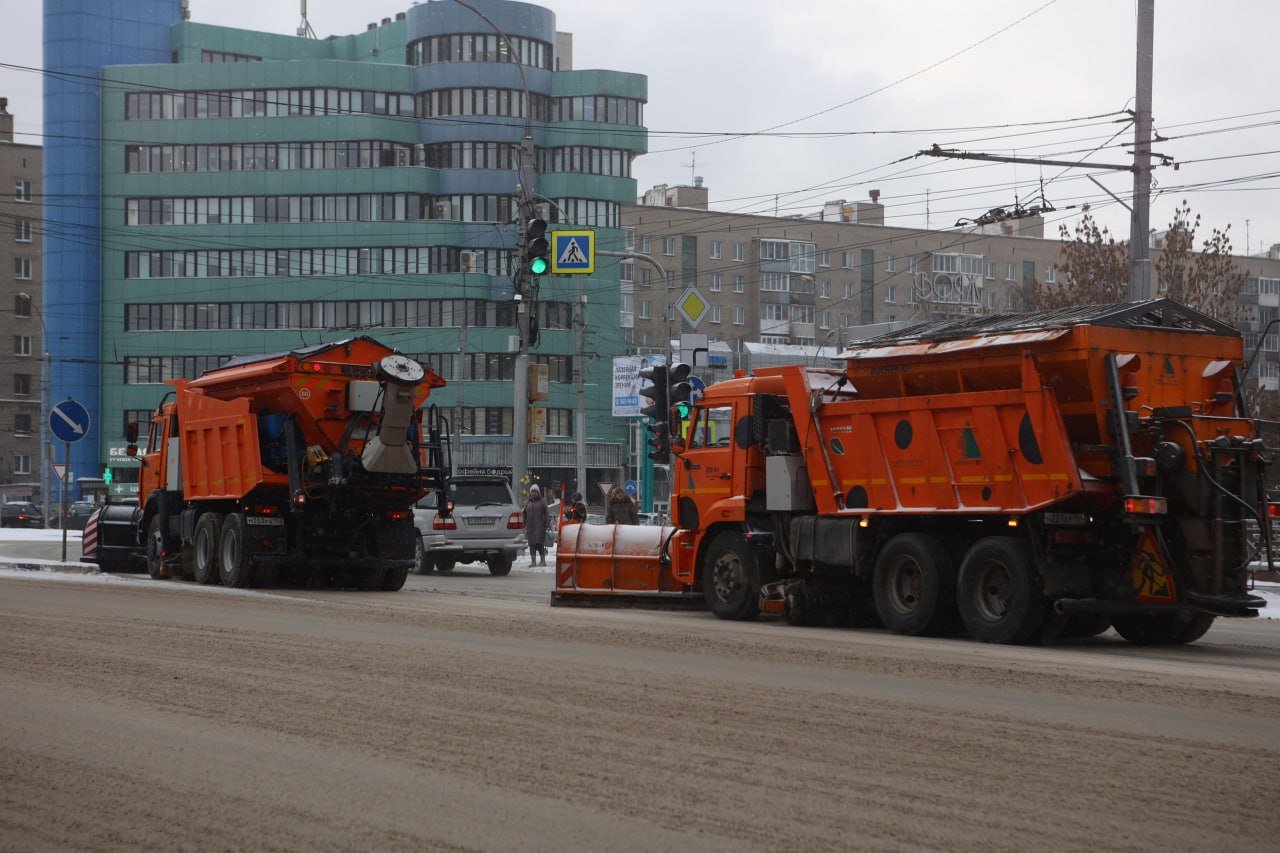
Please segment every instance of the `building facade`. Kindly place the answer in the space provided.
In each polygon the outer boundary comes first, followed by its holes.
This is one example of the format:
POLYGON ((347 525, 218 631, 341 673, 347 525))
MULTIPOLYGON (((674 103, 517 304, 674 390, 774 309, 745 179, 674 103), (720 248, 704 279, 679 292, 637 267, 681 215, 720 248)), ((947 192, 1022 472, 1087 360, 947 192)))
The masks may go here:
POLYGON ((8 109, 8 99, 0 97, 0 177, 4 181, 0 199, 0 273, 4 274, 5 292, 0 298, 0 396, 0 497, 6 500, 29 499, 42 493, 38 485, 47 473, 42 464, 41 441, 44 382, 42 298, 42 261, 38 242, 42 229, 42 147, 14 142, 14 116, 8 109))
MULTIPOLYGON (((647 145, 642 121, 647 81, 639 74, 571 68, 571 35, 558 32, 550 9, 506 0, 472 0, 484 17, 458 3, 419 3, 354 35, 317 40, 187 22, 178 2, 109 3, 145 6, 164 24, 164 55, 102 63, 97 127, 100 298, 93 316, 98 369, 81 371, 76 391, 89 398, 103 427, 84 455, 113 465, 118 483, 137 471, 120 459, 125 423, 146 419, 172 377, 193 376, 237 354, 271 352, 366 333, 431 365, 450 382, 432 401, 453 415, 457 466, 500 469, 510 466, 513 413, 517 191, 520 140, 528 132, 535 141, 536 194, 545 201, 552 228, 592 228, 601 242, 620 242, 620 207, 636 197, 630 163, 647 145)), ((586 370, 587 466, 606 480, 622 460, 626 428, 609 417, 609 356, 620 354, 618 266, 604 265, 586 287, 587 350, 604 359, 580 359, 575 344, 576 302, 570 281, 545 276, 532 307, 539 332, 530 360, 547 367, 546 440, 530 448, 529 468, 550 484, 564 481, 578 463, 573 441, 576 370, 586 370)), ((49 290, 51 301, 90 292, 94 271, 87 266, 49 290)), ((48 6, 98 13, 98 3, 50 0, 48 6)))

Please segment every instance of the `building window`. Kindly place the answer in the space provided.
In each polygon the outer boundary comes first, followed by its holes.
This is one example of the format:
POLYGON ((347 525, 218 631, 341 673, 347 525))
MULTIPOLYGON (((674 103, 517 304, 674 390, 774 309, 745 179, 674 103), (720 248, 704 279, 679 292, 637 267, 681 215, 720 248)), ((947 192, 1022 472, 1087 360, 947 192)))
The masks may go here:
POLYGON ((840 327, 845 329, 853 327, 853 317, 852 313, 841 313, 839 317, 840 327))
POLYGON ((722 242, 717 240, 710 241, 709 257, 714 260, 718 260, 722 258, 722 242))
POLYGON ((745 281, 743 276, 737 275, 733 277, 732 290, 735 293, 744 293, 745 289, 745 281))
POLYGON ((710 311, 710 322, 716 324, 722 323, 722 307, 718 305, 712 305, 710 311))
POLYGON ((896 257, 892 255, 886 256, 885 271, 891 273, 896 272, 896 257))
POLYGON ((640 319, 647 320, 652 318, 651 310, 652 311, 651 301, 647 300, 641 300, 639 303, 639 311, 638 315, 640 319))
POLYGON ((791 321, 797 323, 814 323, 815 308, 813 306, 799 305, 793 305, 791 308, 791 321))
POLYGON ((992 292, 985 293, 986 307, 989 310, 993 310, 996 306, 996 294, 992 292))
POLYGON ((824 330, 827 330, 831 328, 831 311, 823 311, 819 313, 819 327, 824 330))
POLYGON ((995 263, 987 263, 985 271, 985 280, 995 280, 996 274, 996 267, 995 263))
POLYGON ((32 223, 30 219, 22 218, 17 218, 15 230, 15 241, 22 243, 28 243, 32 242, 32 223))
POLYGON ((761 291, 768 292, 788 292, 790 288, 789 285, 789 274, 785 273, 763 273, 761 277, 761 291))
POLYGON ((845 269, 852 269, 854 266, 854 251, 844 251, 842 255, 842 267, 845 269))
POLYGON ((733 243, 733 261, 740 262, 744 261, 745 257, 745 247, 743 243, 733 243))
POLYGON ((30 396, 31 392, 31 374, 14 373, 13 378, 13 387, 15 396, 30 396))
POLYGON ((29 357, 32 353, 32 337, 23 335, 16 335, 13 337, 14 345, 14 354, 18 356, 29 357))
POLYGON ((1015 281, 1015 264, 1011 263, 1007 263, 1005 266, 1005 281, 1015 281))
POLYGON ((843 282, 843 299, 853 299, 855 292, 855 287, 853 282, 843 282))
POLYGON ((15 413, 14 418, 14 434, 18 437, 29 437, 32 432, 32 418, 30 414, 24 413, 15 413))
POLYGON ((32 269, 31 258, 14 257, 14 269, 15 277, 19 280, 30 280, 32 277, 32 269))
POLYGON ((738 306, 733 308, 733 325, 745 325, 745 307, 738 306))
POLYGON ((1047 283, 1052 284, 1056 283, 1056 266, 1048 266, 1045 273, 1046 281, 1047 283))
POLYGON ((885 289, 885 296, 884 301, 891 304, 896 302, 896 285, 887 285, 885 289))
POLYGON ((818 266, 825 268, 830 267, 830 252, 827 250, 823 250, 819 252, 818 259, 818 266))
POLYGON ((652 253, 652 243, 651 236, 647 235, 641 235, 639 239, 639 253, 648 255, 652 253))
POLYGON ((817 295, 821 298, 830 298, 830 282, 826 281, 822 281, 818 283, 818 288, 817 295))
POLYGON ((722 289, 722 274, 716 273, 710 276, 709 290, 712 292, 720 292, 722 289))
POLYGON ((30 295, 23 293, 15 294, 14 303, 14 315, 18 318, 32 318, 32 300, 30 295))
POLYGON ((30 454, 14 454, 13 473, 15 474, 31 475, 31 460, 32 458, 30 454))
POLYGON ((28 180, 19 180, 15 182, 15 200, 19 202, 32 202, 32 182, 28 180))
POLYGON ((647 267, 640 267, 637 271, 638 275, 638 279, 637 283, 642 286, 650 286, 652 282, 652 270, 646 266, 647 267))
POLYGON ((671 236, 663 237, 663 254, 666 256, 674 256, 676 247, 676 238, 671 236))

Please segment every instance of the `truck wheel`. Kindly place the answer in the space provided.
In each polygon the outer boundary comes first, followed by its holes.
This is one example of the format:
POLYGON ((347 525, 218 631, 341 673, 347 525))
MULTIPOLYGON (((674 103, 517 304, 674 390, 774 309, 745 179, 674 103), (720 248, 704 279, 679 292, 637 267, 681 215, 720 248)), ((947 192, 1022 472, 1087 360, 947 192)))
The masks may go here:
POLYGON ((1111 627, 1111 615, 1106 613, 1099 613, 1077 612, 1070 615, 1061 631, 1059 636, 1066 638, 1087 638, 1097 636, 1103 633, 1111 627))
POLYGON ((973 637, 984 642, 1007 644, 1029 643, 1035 639, 1047 613, 1047 602, 1043 594, 1041 577, 1036 569, 1027 543, 1004 537, 990 537, 973 544, 960 567, 957 595, 959 611, 965 626, 973 637))
POLYGON ((377 591, 382 589, 388 573, 388 569, 384 566, 368 569, 364 574, 360 580, 360 588, 364 591, 377 591))
POLYGON ((197 522, 193 537, 194 565, 194 579, 201 584, 213 584, 219 582, 220 576, 217 560, 218 548, 223 526, 223 515, 215 512, 205 512, 197 522))
POLYGON ((434 558, 434 566, 437 572, 444 574, 452 572, 456 565, 456 561, 452 559, 438 558, 434 558))
POLYGON ((403 588, 406 582, 410 567, 407 563, 397 568, 393 568, 387 569, 383 581, 381 588, 384 591, 398 591, 403 588))
POLYGON ((145 550, 145 556, 148 573, 152 579, 160 580, 164 577, 163 557, 164 551, 164 538, 159 515, 154 515, 148 526, 145 550))
POLYGON ((956 571, 950 554, 942 541, 931 535, 906 532, 892 538, 879 553, 874 570, 872 593, 877 613, 885 627, 896 632, 913 636, 948 634, 956 624, 955 590, 956 586, 956 571))
POLYGON ((747 620, 755 617, 759 611, 759 576, 755 553, 737 531, 723 531, 714 538, 704 553, 701 576, 704 598, 710 610, 719 618, 729 620, 747 620))
POLYGON ((424 547, 421 536, 415 536, 414 553, 414 572, 417 574, 430 574, 432 569, 431 560, 426 556, 424 547))
POLYGON ((1193 642, 1203 636, 1217 619, 1211 614, 1199 613, 1187 620, 1177 613, 1148 612, 1144 613, 1117 614, 1112 617, 1113 626, 1124 639, 1136 645, 1175 645, 1193 642))
POLYGON ((496 576, 505 576, 510 574, 515 557, 511 554, 502 554, 490 558, 486 561, 490 574, 496 576))
POLYGON ((246 524, 242 513, 231 513, 226 516, 219 539, 218 556, 218 567, 221 581, 224 586, 236 588, 245 588, 251 585, 253 578, 253 567, 249 559, 246 543, 246 524))

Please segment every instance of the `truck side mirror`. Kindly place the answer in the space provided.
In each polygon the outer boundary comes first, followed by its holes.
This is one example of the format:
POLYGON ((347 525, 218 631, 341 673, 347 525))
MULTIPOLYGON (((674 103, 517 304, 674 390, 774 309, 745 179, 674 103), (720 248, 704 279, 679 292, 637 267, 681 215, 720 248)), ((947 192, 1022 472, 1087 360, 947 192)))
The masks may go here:
POLYGON ((125 436, 128 444, 132 445, 136 444, 138 433, 138 423, 135 421, 131 421, 126 424, 126 432, 125 436))

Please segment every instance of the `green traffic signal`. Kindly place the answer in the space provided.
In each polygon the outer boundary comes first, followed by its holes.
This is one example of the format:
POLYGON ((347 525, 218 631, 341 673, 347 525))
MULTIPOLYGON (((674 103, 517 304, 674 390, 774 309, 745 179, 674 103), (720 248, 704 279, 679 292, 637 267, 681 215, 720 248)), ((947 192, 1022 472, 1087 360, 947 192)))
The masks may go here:
POLYGON ((687 402, 679 402, 674 408, 679 420, 683 421, 687 420, 692 410, 692 405, 687 402))
POLYGON ((548 263, 546 257, 535 257, 531 259, 529 267, 530 272, 535 275, 541 275, 545 273, 548 267, 548 263))

